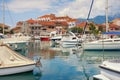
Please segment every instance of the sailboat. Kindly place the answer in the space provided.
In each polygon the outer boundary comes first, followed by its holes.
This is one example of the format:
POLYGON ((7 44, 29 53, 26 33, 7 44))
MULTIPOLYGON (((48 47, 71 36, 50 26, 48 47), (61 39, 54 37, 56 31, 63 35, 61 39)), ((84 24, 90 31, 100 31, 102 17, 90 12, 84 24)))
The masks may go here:
MULTIPOLYGON (((112 50, 120 50, 120 44, 119 46, 120 42, 120 38, 107 38, 105 39, 97 40, 89 42, 84 42, 83 45, 82 45, 84 50, 95 50, 93 51, 97 50, 95 51, 102 50, 109 50, 107 51, 112 50)), ((108 26, 109 28, 108 23, 108 0, 106 2, 107 6, 106 4, 106 33, 104 34, 117 35, 119 34, 120 36, 120 32, 108 32, 108 26)))

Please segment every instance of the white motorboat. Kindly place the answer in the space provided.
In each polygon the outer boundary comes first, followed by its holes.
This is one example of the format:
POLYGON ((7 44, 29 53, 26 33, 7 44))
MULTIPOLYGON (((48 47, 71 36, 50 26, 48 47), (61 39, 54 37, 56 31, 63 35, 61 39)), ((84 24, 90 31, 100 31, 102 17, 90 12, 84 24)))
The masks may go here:
POLYGON ((6 45, 0 44, 0 76, 13 74, 20 73, 24 72, 31 71, 33 70, 35 65, 35 61, 34 61, 23 56, 18 53, 17 53, 10 48, 6 45))
POLYGON ((62 31, 62 27, 58 27, 57 26, 56 31, 54 31, 50 32, 50 40, 53 41, 58 41, 62 39, 62 35, 63 35, 62 31))
POLYGON ((110 61, 104 61, 102 65, 100 65, 101 73, 99 75, 95 75, 92 77, 96 80, 120 80, 120 60, 112 60, 110 61))
POLYGON ((61 42, 60 43, 63 47, 66 46, 75 46, 79 44, 80 42, 79 38, 77 36, 76 37, 74 33, 70 32, 67 34, 62 36, 61 42))
POLYGON ((5 38, 5 34, 4 36, 1 32, 0 35, 0 39, 4 39, 5 38))
POLYGON ((21 33, 17 33, 8 38, 2 39, 1 40, 2 42, 6 44, 7 43, 25 43, 30 41, 31 39, 31 37, 27 35, 25 35, 21 33))
POLYGON ((60 41, 62 39, 62 35, 57 35, 52 37, 51 36, 50 40, 55 41, 60 41))

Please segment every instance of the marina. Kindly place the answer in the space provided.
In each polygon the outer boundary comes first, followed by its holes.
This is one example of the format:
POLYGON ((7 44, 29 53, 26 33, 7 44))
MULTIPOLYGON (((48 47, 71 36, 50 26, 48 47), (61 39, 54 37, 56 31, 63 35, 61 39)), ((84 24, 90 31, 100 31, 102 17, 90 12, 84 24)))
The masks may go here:
POLYGON ((53 1, 45 0, 31 0, 29 1, 25 0, 21 1, 17 0, 1 0, 0 3, 1 9, 0 7, 0 12, 2 12, 2 15, 0 15, 0 80, 120 80, 120 14, 119 10, 120 4, 119 6, 120 1, 118 0, 115 1, 111 0, 91 0, 87 1, 81 0, 83 1, 77 0, 60 0, 56 1, 52 0, 53 1), (13 19, 8 20, 8 14, 12 18, 10 11, 13 15, 16 23, 14 23, 13 19), (10 24, 10 20, 12 23, 14 24, 10 24))
POLYGON ((27 80, 25 79, 34 80, 69 80, 93 80, 93 76, 96 75, 100 74, 100 70, 99 65, 101 65, 103 61, 107 60, 111 60, 120 59, 119 51, 83 51, 82 48, 78 47, 72 47, 64 48, 61 46, 53 44, 49 41, 45 41, 35 40, 36 41, 31 41, 28 45, 24 44, 25 47, 26 45, 26 48, 22 48, 22 50, 18 51, 20 53, 25 56, 34 60, 38 60, 36 59, 40 58, 40 63, 41 61, 42 66, 40 66, 34 67, 33 71, 32 72, 28 72, 24 73, 11 75, 5 76, 0 76, 0 79, 5 80, 11 79, 12 80, 20 80, 18 79, 27 80))

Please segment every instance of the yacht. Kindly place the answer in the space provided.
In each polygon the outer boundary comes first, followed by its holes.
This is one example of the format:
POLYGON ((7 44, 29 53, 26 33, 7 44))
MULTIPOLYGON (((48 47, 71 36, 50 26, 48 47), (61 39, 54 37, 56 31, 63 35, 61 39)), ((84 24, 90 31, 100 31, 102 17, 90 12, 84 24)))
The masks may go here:
POLYGON ((76 37, 74 33, 70 32, 65 35, 63 35, 60 43, 63 47, 66 46, 76 46, 80 44, 80 40, 77 36, 76 37))
MULTIPOLYGON (((82 45, 84 50, 97 50, 95 51, 100 50, 112 50, 110 51, 116 50, 120 50, 120 44, 119 46, 120 42, 120 38, 118 37, 116 38, 110 38, 97 40, 89 42, 84 42, 82 45)), ((120 34, 120 32, 106 32, 106 34, 109 34, 114 35, 112 34, 116 35, 114 34, 120 34)))
POLYGON ((26 43, 30 41, 31 39, 31 37, 27 35, 25 35, 21 33, 18 33, 14 34, 10 37, 3 39, 5 38, 1 39, 2 42, 6 44, 9 43, 26 43))

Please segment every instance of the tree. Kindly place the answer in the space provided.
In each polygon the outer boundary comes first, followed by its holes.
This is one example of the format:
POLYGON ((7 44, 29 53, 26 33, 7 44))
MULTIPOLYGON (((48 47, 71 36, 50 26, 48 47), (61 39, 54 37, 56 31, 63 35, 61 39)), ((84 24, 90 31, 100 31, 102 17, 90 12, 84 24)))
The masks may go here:
POLYGON ((3 29, 0 25, 0 33, 3 33, 3 29))
POLYGON ((94 33, 92 34, 97 35, 99 33, 99 29, 98 31, 93 23, 89 23, 89 27, 90 33, 94 33))
POLYGON ((83 29, 79 27, 74 27, 69 29, 74 33, 82 33, 83 29))
POLYGON ((12 30, 10 30, 10 34, 14 34, 14 31, 12 30))

